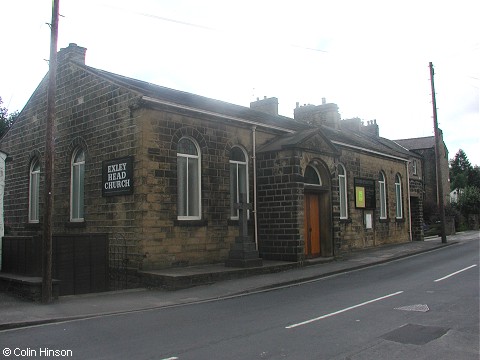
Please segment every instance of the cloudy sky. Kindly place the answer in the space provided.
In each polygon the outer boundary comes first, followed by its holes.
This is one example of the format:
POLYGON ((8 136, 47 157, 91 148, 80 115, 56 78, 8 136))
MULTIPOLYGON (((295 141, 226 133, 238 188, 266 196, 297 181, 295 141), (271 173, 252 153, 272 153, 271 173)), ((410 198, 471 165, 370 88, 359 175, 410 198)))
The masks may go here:
MULTIPOLYGON (((165 86, 245 106, 258 97, 278 97, 280 114, 292 117, 295 103, 320 105, 323 97, 339 106, 342 118, 359 117, 366 121, 376 119, 380 127, 380 135, 393 140, 433 135, 433 128, 429 62, 433 62, 438 118, 451 159, 460 148, 465 151, 472 164, 480 165, 479 65, 480 61, 480 32, 478 17, 480 6, 476 0, 437 1, 433 0, 376 1, 372 0, 319 0, 315 1, 249 0, 238 1, 220 0, 61 0, 58 49, 74 43, 87 48, 86 65, 165 86)), ((47 24, 51 21, 51 0, 17 0, 2 2, 0 77, 0 95, 9 111, 21 110, 48 69, 50 30, 47 24)))

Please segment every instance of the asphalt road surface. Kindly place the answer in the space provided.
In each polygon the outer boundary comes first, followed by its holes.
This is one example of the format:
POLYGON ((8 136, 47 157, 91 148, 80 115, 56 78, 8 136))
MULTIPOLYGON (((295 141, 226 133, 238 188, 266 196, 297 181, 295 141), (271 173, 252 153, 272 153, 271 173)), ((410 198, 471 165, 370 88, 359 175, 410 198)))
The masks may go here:
POLYGON ((479 359, 479 240, 477 236, 446 248, 385 264, 296 285, 227 299, 112 316, 107 316, 0 332, 0 349, 4 351, 1 358, 16 359, 20 358, 125 359, 185 360, 190 359, 384 359, 479 359))

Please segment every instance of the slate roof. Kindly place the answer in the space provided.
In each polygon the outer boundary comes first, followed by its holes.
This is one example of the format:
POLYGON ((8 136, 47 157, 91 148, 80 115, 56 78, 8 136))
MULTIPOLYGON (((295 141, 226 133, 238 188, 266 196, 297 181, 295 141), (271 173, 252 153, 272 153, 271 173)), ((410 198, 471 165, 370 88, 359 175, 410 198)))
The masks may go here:
POLYGON ((433 136, 428 136, 430 137, 425 137, 406 139, 395 140, 395 142, 406 148, 410 150, 428 149, 436 147, 435 146, 435 137, 433 136))
POLYGON ((408 159, 412 154, 407 149, 403 148, 391 140, 359 131, 355 131, 350 128, 342 125, 339 130, 324 126, 323 125, 322 130, 325 134, 334 144, 338 146, 336 143, 341 143, 376 152, 404 159, 408 159))
POLYGON ((78 64, 90 72, 126 88, 148 97, 173 103, 184 106, 239 118, 242 119, 283 128, 294 131, 304 129, 305 125, 299 123, 288 117, 269 114, 238 105, 194 94, 161 86, 147 82, 123 76, 84 65, 78 64))
POLYGON ((259 123, 283 128, 295 132, 277 137, 274 141, 266 145, 258 151, 272 151, 291 146, 300 146, 303 141, 318 133, 322 136, 334 150, 336 146, 331 143, 338 142, 392 156, 408 159, 411 155, 404 145, 400 146, 393 141, 353 130, 347 127, 341 127, 341 131, 326 126, 314 127, 285 116, 268 114, 245 107, 210 98, 161 86, 140 80, 127 77, 81 64, 77 65, 98 76, 144 96, 192 108, 234 117, 259 123))

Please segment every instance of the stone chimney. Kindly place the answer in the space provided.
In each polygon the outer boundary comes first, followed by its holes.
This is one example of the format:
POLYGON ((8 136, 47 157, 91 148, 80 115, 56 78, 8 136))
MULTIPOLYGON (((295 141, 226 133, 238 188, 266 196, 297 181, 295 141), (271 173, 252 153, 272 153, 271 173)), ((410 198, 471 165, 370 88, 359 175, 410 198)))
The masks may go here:
POLYGON ((376 118, 375 120, 367 121, 367 125, 363 126, 362 129, 363 132, 374 136, 379 137, 379 127, 377 124, 376 118))
POLYGON ((297 105, 294 111, 294 119, 298 121, 306 123, 310 125, 322 125, 337 129, 339 128, 339 124, 340 118, 339 109, 337 105, 333 103, 327 103, 323 97, 322 101, 322 105, 317 106, 310 104, 302 106, 297 105))
POLYGON ((377 120, 371 120, 367 121, 367 126, 360 118, 356 117, 351 119, 345 119, 340 122, 342 128, 347 128, 356 132, 362 132, 362 133, 379 137, 379 129, 377 124, 377 120))
POLYGON ((74 43, 70 43, 68 47, 60 49, 57 56, 57 61, 60 62, 58 63, 71 61, 76 62, 81 64, 85 64, 85 56, 87 48, 81 47, 74 43))
POLYGON ((347 128, 351 130, 356 132, 360 132, 378 137, 379 137, 379 127, 377 124, 376 120, 367 121, 366 125, 360 118, 356 117, 357 118, 345 119, 341 121, 341 128, 347 128))
POLYGON ((356 117, 355 118, 347 119, 343 119, 341 122, 341 127, 350 129, 356 132, 360 132, 363 126, 364 126, 363 122, 360 118, 356 117))
POLYGON ((251 109, 259 111, 273 115, 278 115, 278 98, 274 97, 268 98, 266 96, 261 100, 257 99, 256 101, 250 103, 250 107, 251 109))

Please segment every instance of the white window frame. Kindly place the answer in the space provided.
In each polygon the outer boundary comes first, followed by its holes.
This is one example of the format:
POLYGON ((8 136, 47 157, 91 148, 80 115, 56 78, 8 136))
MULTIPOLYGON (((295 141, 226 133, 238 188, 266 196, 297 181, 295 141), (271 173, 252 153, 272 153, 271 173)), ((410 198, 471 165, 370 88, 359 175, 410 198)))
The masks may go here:
MULTIPOLYGON (((246 151, 242 147, 238 146, 234 146, 232 149, 236 148, 241 150, 244 156, 245 161, 232 160, 232 159, 229 160, 230 168, 230 175, 232 167, 234 167, 236 179, 236 197, 239 201, 241 199, 240 197, 241 191, 240 193, 239 169, 240 165, 245 167, 245 185, 246 189, 245 189, 247 196, 247 203, 249 203, 249 185, 248 162, 248 155, 246 151)), ((233 210, 234 201, 234 197, 232 192, 233 190, 231 185, 230 190, 231 205, 230 216, 232 220, 239 220, 239 209, 233 210), (233 213, 234 211, 236 214, 235 216, 233 213)), ((248 219, 251 212, 247 211, 247 217, 248 219)), ((232 181, 232 179, 229 180, 232 181)))
POLYGON ((39 223, 39 207, 40 185, 40 176, 41 172, 39 159, 35 158, 31 163, 29 174, 29 202, 28 219, 30 223, 39 223))
POLYGON ((85 152, 82 148, 77 148, 74 152, 72 156, 71 163, 71 171, 70 194, 70 222, 84 222, 84 192, 85 170, 85 152), (74 190, 74 176, 76 167, 78 170, 78 184, 83 187, 83 191, 79 188, 74 190), (83 153, 84 160, 76 162, 75 161, 79 153, 83 153), (77 209, 74 209, 74 199, 76 199, 77 209), (83 167, 83 173, 81 170, 83 167))
POLYGON ((403 207, 402 190, 402 186, 401 179, 399 174, 398 173, 395 177, 395 187, 396 207, 396 218, 399 219, 403 219, 403 207))
POLYGON ((182 137, 179 142, 185 139, 191 141, 194 145, 197 151, 197 155, 187 154, 177 152, 177 217, 178 220, 201 220, 201 211, 202 207, 201 202, 201 154, 200 149, 196 141, 189 137, 182 137), (181 190, 178 185, 179 177, 178 158, 187 158, 186 179, 186 192, 185 196, 187 200, 186 210, 188 214, 190 197, 188 191, 189 187, 188 182, 189 161, 197 161, 197 166, 198 172, 197 176, 198 182, 197 186, 198 200, 198 206, 197 213, 193 215, 178 215, 179 208, 180 202, 180 192, 181 190))
POLYGON ((417 167, 417 160, 414 159, 413 162, 413 175, 417 175, 417 170, 418 172, 417 167))
POLYGON ((387 219, 387 209, 386 188, 386 184, 385 175, 382 170, 378 176, 382 178, 378 180, 379 185, 380 203, 380 219, 387 219))
POLYGON ((348 203, 347 182, 347 175, 345 167, 341 164, 338 164, 339 191, 340 211, 340 219, 348 219, 348 203), (342 204, 343 206, 344 212, 342 212, 342 204))

